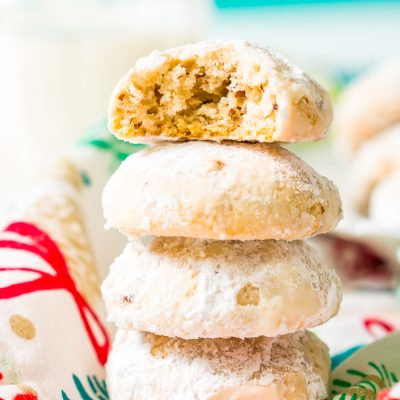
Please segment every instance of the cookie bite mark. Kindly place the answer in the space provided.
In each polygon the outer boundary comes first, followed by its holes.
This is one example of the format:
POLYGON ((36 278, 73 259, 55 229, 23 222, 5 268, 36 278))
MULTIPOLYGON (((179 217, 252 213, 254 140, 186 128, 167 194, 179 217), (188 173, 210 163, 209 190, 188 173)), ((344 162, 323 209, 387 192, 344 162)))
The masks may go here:
POLYGON ((332 118, 332 107, 327 93, 305 73, 271 50, 241 41, 203 42, 162 52, 154 52, 147 57, 140 59, 134 67, 117 86, 112 97, 109 113, 109 129, 119 138, 133 142, 145 142, 155 140, 208 140, 219 141, 226 140, 267 142, 278 141, 292 142, 317 140, 324 137, 332 118))

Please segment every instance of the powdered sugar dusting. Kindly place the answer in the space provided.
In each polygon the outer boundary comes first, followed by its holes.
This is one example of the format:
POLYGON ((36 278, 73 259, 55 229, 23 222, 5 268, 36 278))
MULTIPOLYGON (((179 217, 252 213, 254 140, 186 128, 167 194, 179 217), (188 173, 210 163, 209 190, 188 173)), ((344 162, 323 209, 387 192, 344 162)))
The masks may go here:
POLYGON ((328 373, 328 366, 319 372, 316 360, 306 355, 306 349, 311 349, 319 355, 327 357, 327 349, 315 336, 307 332, 271 339, 263 337, 243 340, 235 339, 224 339, 185 341, 179 339, 162 337, 136 332, 119 331, 108 365, 110 390, 113 400, 143 400, 147 399, 160 400, 206 400, 225 388, 235 387, 241 384, 264 385, 277 385, 283 393, 286 390, 293 391, 292 384, 299 384, 296 379, 303 380, 306 385, 306 392, 301 394, 310 399, 321 399, 327 396, 325 385, 328 373))
POLYGON ((335 272, 321 264, 314 250, 303 242, 267 241, 223 241, 182 238, 156 238, 148 247, 137 241, 132 241, 111 267, 110 273, 103 285, 102 289, 109 316, 120 328, 128 329, 133 328, 170 336, 177 336, 189 339, 204 337, 239 337, 274 336, 288 333, 318 325, 328 320, 337 312, 341 296, 341 288, 335 272), (131 297, 132 301, 127 303, 124 299, 131 297), (243 300, 237 297, 243 292, 243 300))
POLYGON ((208 142, 186 142, 182 143, 163 143, 133 155, 126 160, 106 185, 103 196, 104 213, 108 224, 131 236, 144 235, 201 237, 219 239, 282 239, 287 240, 300 239, 331 230, 341 217, 341 205, 338 191, 331 181, 317 174, 314 170, 293 154, 277 145, 224 142, 220 144, 208 142), (224 166, 215 168, 216 162, 224 166))

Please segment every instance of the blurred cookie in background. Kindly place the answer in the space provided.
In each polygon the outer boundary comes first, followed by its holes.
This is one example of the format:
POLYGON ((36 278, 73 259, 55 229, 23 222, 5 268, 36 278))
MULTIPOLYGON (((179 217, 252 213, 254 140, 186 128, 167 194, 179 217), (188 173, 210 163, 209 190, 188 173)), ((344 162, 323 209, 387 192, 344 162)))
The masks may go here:
POLYGON ((399 121, 400 121, 400 56, 386 61, 378 65, 349 85, 343 92, 338 101, 335 115, 337 136, 337 145, 340 155, 349 157, 355 153, 365 141, 379 134, 382 130, 399 121))
MULTIPOLYGON (((335 106, 333 153, 336 155, 333 164, 338 176, 336 180, 342 195, 343 205, 346 224, 339 227, 341 231, 345 225, 349 227, 352 223, 358 223, 359 217, 368 219, 367 223, 377 223, 384 210, 374 210, 375 217, 371 219, 370 201, 375 189, 385 177, 400 168, 400 56, 397 55, 370 68, 365 72, 351 77, 350 83, 347 82, 337 98, 335 106)), ((387 227, 391 229, 400 225, 390 218, 390 224, 379 223, 382 228, 387 227)), ((380 195, 379 205, 384 207, 384 195, 380 195)), ((352 234, 351 229, 345 233, 352 234)), ((391 194, 395 197, 395 191, 391 194)))
POLYGON ((342 177, 345 184, 344 192, 347 196, 347 206, 344 213, 345 218, 335 231, 319 236, 313 241, 316 245, 324 262, 336 269, 345 286, 349 288, 381 290, 394 289, 398 283, 398 278, 400 274, 399 252, 400 244, 400 122, 390 126, 374 136, 364 141, 348 163, 342 177))

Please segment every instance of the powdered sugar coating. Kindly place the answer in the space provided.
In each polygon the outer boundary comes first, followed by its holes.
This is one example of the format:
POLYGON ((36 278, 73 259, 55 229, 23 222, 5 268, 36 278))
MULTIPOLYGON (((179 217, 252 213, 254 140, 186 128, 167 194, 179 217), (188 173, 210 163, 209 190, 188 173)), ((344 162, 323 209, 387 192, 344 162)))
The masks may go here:
POLYGON ((278 145, 270 144, 196 142, 164 143, 129 156, 110 179, 103 192, 103 208, 108 227, 113 227, 130 236, 150 235, 249 240, 277 239, 292 240, 313 236, 333 229, 341 217, 341 203, 338 191, 332 182, 316 173, 313 169, 295 155, 278 145))
POLYGON ((187 339, 206 338, 274 336, 290 333, 319 325, 328 320, 337 313, 341 299, 341 288, 339 280, 334 270, 321 264, 314 250, 304 242, 298 241, 222 241, 181 238, 156 238, 147 246, 137 239, 128 244, 123 254, 116 259, 102 287, 103 297, 107 307, 109 319, 120 328, 141 330, 169 336, 176 336, 187 339))
POLYGON ((185 340, 163 337, 141 332, 119 330, 107 366, 109 388, 112 400, 209 400, 225 390, 243 385, 250 387, 270 387, 280 400, 320 400, 328 398, 328 387, 330 360, 327 347, 312 334, 308 332, 304 332, 276 338, 234 339, 213 339, 185 340))
POLYGON ((139 143, 160 140, 226 140, 272 142, 278 141, 295 142, 323 139, 332 120, 332 106, 327 92, 305 73, 280 55, 267 48, 244 41, 231 41, 217 40, 202 42, 160 52, 155 50, 149 56, 139 59, 136 64, 118 84, 112 95, 109 110, 109 128, 119 139, 139 143))

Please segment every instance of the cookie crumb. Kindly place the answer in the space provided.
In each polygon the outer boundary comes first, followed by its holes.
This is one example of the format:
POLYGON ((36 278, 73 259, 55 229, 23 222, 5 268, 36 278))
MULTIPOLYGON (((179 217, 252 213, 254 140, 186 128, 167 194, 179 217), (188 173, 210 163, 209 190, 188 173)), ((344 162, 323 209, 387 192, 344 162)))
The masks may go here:
POLYGON ((133 303, 133 299, 134 300, 132 295, 126 295, 122 297, 122 304, 126 305, 129 304, 133 303))
POLYGON ((214 160, 210 169, 211 170, 220 170, 225 167, 226 164, 223 161, 219 160, 214 160))

